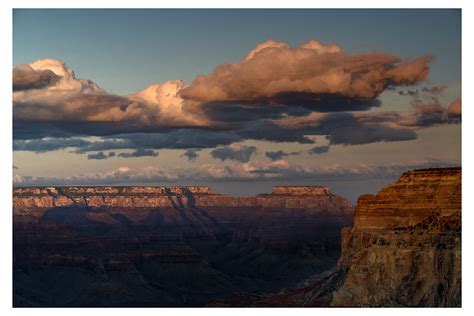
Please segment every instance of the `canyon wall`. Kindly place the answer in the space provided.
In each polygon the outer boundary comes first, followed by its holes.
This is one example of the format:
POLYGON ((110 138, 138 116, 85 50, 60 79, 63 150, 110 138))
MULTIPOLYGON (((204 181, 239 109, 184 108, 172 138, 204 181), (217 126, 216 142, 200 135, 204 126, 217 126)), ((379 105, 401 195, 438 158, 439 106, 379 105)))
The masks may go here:
POLYGON ((204 207, 230 208, 235 207, 266 208, 296 208, 311 209, 316 212, 345 213, 352 213, 352 206, 346 199, 331 193, 328 187, 317 186, 311 187, 307 186, 289 187, 282 186, 274 188, 271 194, 261 194, 257 196, 237 197, 222 195, 205 186, 196 186, 192 187, 64 187, 58 188, 54 187, 34 188, 14 188, 13 196, 14 216, 24 211, 60 207, 83 206, 93 208, 120 207, 145 208, 174 208, 178 205, 183 208, 204 207))
POLYGON ((355 212, 353 226, 342 231, 342 252, 338 263, 339 269, 347 271, 346 277, 340 288, 334 292, 331 305, 336 306, 461 306, 461 168, 447 168, 410 171, 403 174, 398 181, 384 188, 375 195, 364 195, 359 198, 355 212))
POLYGON ((238 294, 226 299, 211 302, 209 306, 250 306, 263 307, 267 306, 318 307, 326 306, 345 307, 461 307, 461 168, 442 168, 410 171, 403 174, 399 180, 381 190, 375 195, 364 195, 359 198, 355 209, 353 226, 341 229, 341 254, 336 268, 302 281, 297 287, 286 289, 274 294, 259 292, 238 294))
POLYGON ((340 229, 352 223, 353 207, 347 200, 331 193, 328 187, 276 187, 271 193, 247 197, 224 196, 206 187, 53 187, 13 188, 14 264, 14 306, 204 306, 210 300, 229 296, 236 293, 260 290, 274 291, 291 286, 313 274, 321 272, 335 265, 339 256, 340 229))
POLYGON ((212 306, 376 307, 401 306, 461 307, 461 167, 409 171, 403 174, 398 181, 381 189, 377 194, 360 196, 354 212, 348 201, 331 193, 327 187, 275 187, 271 193, 250 197, 232 197, 218 194, 207 187, 108 187, 14 188, 14 294, 16 306, 212 306), (71 287, 62 280, 73 280, 75 287, 71 287))

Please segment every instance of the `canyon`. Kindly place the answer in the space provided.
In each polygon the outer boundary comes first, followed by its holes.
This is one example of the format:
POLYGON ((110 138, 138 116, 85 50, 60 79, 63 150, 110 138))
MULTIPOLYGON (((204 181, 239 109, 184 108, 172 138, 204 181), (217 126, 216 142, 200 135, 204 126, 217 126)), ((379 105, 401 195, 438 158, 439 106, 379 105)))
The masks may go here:
POLYGON ((247 197, 234 197, 219 194, 208 187, 51 187, 13 188, 14 306, 205 306, 210 300, 228 297, 238 292, 275 291, 291 286, 311 275, 320 273, 335 265, 339 257, 340 229, 352 223, 353 207, 347 200, 331 193, 329 188, 320 186, 290 187, 275 187, 271 193, 247 197))
POLYGON ((200 306, 223 307, 398 307, 406 306, 461 307, 461 168, 438 168, 407 171, 395 182, 381 189, 376 195, 360 195, 355 208, 344 198, 333 194, 327 186, 277 186, 271 193, 248 197, 223 196, 207 187, 59 187, 13 188, 14 260, 14 306, 200 306))
POLYGON ((398 181, 385 187, 375 195, 364 195, 359 198, 355 209, 353 225, 342 229, 341 236, 341 255, 335 268, 301 282, 297 287, 285 289, 277 293, 241 293, 224 300, 211 302, 209 306, 240 306, 345 307, 461 307, 461 168, 441 168, 410 171, 403 174, 398 181))

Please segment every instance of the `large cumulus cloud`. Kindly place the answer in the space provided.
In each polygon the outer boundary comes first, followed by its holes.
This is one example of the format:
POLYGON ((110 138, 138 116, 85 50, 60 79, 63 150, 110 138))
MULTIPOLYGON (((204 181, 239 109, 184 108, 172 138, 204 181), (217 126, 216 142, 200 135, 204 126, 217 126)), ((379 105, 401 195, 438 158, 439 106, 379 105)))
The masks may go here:
POLYGON ((20 65, 15 67, 13 71, 13 88, 14 120, 32 122, 66 122, 70 124, 103 122, 108 122, 124 126, 137 124, 156 128, 165 126, 178 127, 195 126, 201 123, 191 112, 184 112, 181 98, 177 97, 177 92, 186 85, 181 81, 169 81, 162 84, 154 84, 143 90, 131 95, 121 96, 108 93, 89 80, 75 78, 73 70, 61 61, 53 59, 42 59, 28 65, 20 65))
POLYGON ((272 104, 305 105, 319 111, 334 111, 369 108, 378 95, 389 86, 414 84, 427 78, 431 56, 425 56, 403 62, 398 57, 382 53, 348 54, 336 45, 323 45, 314 39, 295 48, 291 48, 285 43, 270 41, 260 44, 250 52, 246 59, 235 63, 217 66, 211 74, 198 76, 189 86, 181 90, 179 94, 184 98, 205 102, 238 102, 254 104, 272 104))
MULTIPOLYGON (((135 150, 115 157, 127 158, 138 157, 142 153, 154 154, 157 149, 189 149, 185 156, 192 161, 197 157, 197 151, 202 148, 216 148, 215 158, 241 156, 229 154, 229 145, 246 140, 259 140, 275 142, 296 142, 302 144, 314 144, 311 135, 324 135, 331 144, 355 145, 383 141, 399 141, 415 139, 417 129, 441 124, 460 123, 461 107, 459 100, 448 106, 440 105, 435 97, 444 91, 443 86, 413 90, 410 86, 426 79, 432 57, 426 56, 406 60, 384 53, 365 53, 353 54, 343 51, 337 44, 325 44, 312 40, 294 48, 283 42, 270 40, 259 44, 240 61, 217 66, 210 74, 198 76, 191 84, 176 80, 153 84, 138 92, 122 96, 106 92, 90 80, 76 78, 74 71, 63 62, 53 59, 42 59, 27 65, 16 66, 13 70, 13 82, 14 150, 28 150, 38 152, 74 147, 76 153, 101 158, 100 152, 114 150, 135 150), (419 98, 421 94, 430 94, 432 98, 415 102, 411 112, 367 111, 372 107, 382 105, 378 97, 386 89, 407 85, 407 91, 400 94, 419 98), (93 141, 85 136, 100 136, 93 141)), ((278 153, 267 156, 276 161, 287 155, 278 153)), ((253 155, 245 151, 244 159, 234 160, 244 162, 253 155)))
POLYGON ((18 91, 44 88, 48 86, 53 85, 61 78, 52 71, 48 69, 44 70, 39 70, 37 71, 29 65, 25 64, 17 66, 13 70, 13 92, 18 91))

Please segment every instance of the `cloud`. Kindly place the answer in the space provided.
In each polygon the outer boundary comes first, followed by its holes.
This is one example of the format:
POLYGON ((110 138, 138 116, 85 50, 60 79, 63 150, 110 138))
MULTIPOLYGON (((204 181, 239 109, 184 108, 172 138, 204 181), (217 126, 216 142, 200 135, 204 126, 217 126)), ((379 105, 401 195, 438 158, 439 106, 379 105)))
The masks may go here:
POLYGON ((290 106, 283 104, 269 104, 266 100, 262 100, 257 104, 248 104, 237 101, 226 101, 228 102, 217 101, 207 102, 199 104, 198 110, 206 117, 213 126, 218 126, 227 125, 230 123, 238 123, 256 121, 260 119, 275 119, 287 116, 298 116, 305 115, 312 112, 302 106, 290 106))
POLYGON ((116 156, 123 158, 127 158, 146 157, 146 156, 153 157, 157 157, 159 154, 159 152, 150 149, 146 149, 140 148, 130 153, 121 153, 116 156))
POLYGON ((88 154, 87 157, 89 159, 102 160, 115 157, 124 158, 134 158, 150 156, 151 157, 157 157, 159 154, 159 152, 150 149, 138 148, 138 149, 132 152, 128 152, 116 154, 115 152, 110 152, 107 154, 104 154, 103 150, 95 154, 88 154))
POLYGON ((91 154, 87 155, 87 159, 92 160, 102 160, 114 157, 116 156, 115 152, 111 152, 106 155, 102 151, 95 154, 91 154))
POLYGON ((265 152, 265 156, 273 161, 281 160, 284 157, 295 155, 298 155, 302 152, 285 152, 281 150, 277 151, 273 151, 265 152))
POLYGON ((24 140, 13 140, 13 151, 32 151, 37 153, 41 153, 50 151, 57 150, 74 147, 82 147, 87 146, 91 144, 91 142, 80 138, 40 138, 42 139, 24 140))
MULTIPOLYGON (((412 112, 379 111, 324 113, 320 113, 314 112, 308 115, 300 117, 292 117, 271 121, 275 124, 287 130, 287 133, 297 133, 300 135, 319 135, 323 136, 328 140, 330 144, 357 145, 378 142, 406 141, 416 139, 417 135, 416 131, 423 128, 445 124, 453 124, 460 123, 460 112, 457 116, 449 113, 449 106, 444 106, 438 103, 431 103, 427 104, 415 103, 412 112)), ((456 111, 456 101, 454 101, 451 111, 456 111)))
POLYGON ((409 96, 415 99, 415 100, 419 100, 421 98, 430 98, 433 100, 437 100, 437 97, 441 95, 448 87, 445 85, 434 85, 436 86, 426 87, 422 87, 414 89, 410 89, 402 90, 398 91, 399 95, 408 96, 409 96))
POLYGON ((381 104, 376 98, 387 86, 416 83, 426 78, 430 57, 424 57, 401 63, 399 58, 385 54, 365 54, 353 55, 345 53, 336 44, 324 45, 314 40, 291 49, 286 43, 270 41, 260 44, 248 54, 245 60, 218 66, 209 76, 198 76, 190 86, 179 80, 170 80, 161 84, 155 83, 142 90, 126 96, 120 96, 108 93, 90 80, 76 78, 73 70, 61 61, 49 58, 14 67, 13 72, 14 91, 13 96, 15 122, 54 123, 56 128, 69 132, 100 136, 108 133, 155 132, 168 128, 206 128, 222 126, 223 122, 255 121, 261 119, 274 119, 287 115, 306 115, 308 110, 331 111, 364 110, 381 104))
POLYGON ((13 80, 13 92, 18 91, 34 89, 41 89, 56 83, 60 77, 50 70, 48 69, 35 71, 30 65, 25 64, 17 66, 13 69, 12 82, 13 80))
POLYGON ((437 96, 443 93, 447 88, 447 86, 446 85, 443 85, 439 86, 433 86, 429 88, 427 87, 423 87, 421 90, 426 93, 428 93, 432 95, 437 96))
POLYGON ((72 147, 80 154, 112 150, 120 150, 197 149, 191 155, 201 148, 214 148, 248 140, 313 144, 312 134, 326 137, 331 144, 355 145, 383 141, 402 141, 416 139, 416 129, 443 124, 459 123, 461 114, 460 103, 451 107, 429 105, 438 103, 436 97, 444 91, 445 86, 413 87, 427 78, 431 57, 425 56, 403 61, 398 57, 383 53, 366 53, 352 54, 345 52, 337 44, 323 44, 315 40, 311 40, 297 47, 290 47, 287 43, 271 40, 258 44, 243 60, 217 66, 210 74, 196 77, 191 84, 178 80, 155 83, 137 92, 122 97, 106 92, 90 80, 76 78, 74 71, 63 62, 55 59, 43 59, 29 64, 14 67, 13 123, 14 146, 14 150, 30 150, 41 152, 72 147), (369 113, 369 108, 382 106, 378 96, 387 89, 406 87, 413 98, 413 113, 375 111, 369 113), (99 136, 98 140, 83 139, 89 136, 99 136), (82 139, 82 143, 72 140, 82 139))
MULTIPOLYGON (((304 116, 287 117, 282 119, 272 120, 261 120, 240 125, 233 130, 197 129, 173 129, 160 132, 136 133, 122 133, 104 136, 98 139, 93 140, 89 138, 65 137, 59 131, 50 128, 51 134, 58 137, 44 137, 36 139, 15 139, 13 143, 13 149, 40 152, 70 148, 75 148, 75 152, 79 154, 102 151, 128 149, 138 150, 214 148, 218 146, 227 146, 247 139, 277 142, 294 142, 302 144, 311 144, 315 141, 309 136, 316 135, 324 136, 332 144, 354 145, 378 142, 406 141, 416 139, 418 129, 445 124, 455 124, 461 122, 461 100, 455 100, 448 106, 444 106, 438 103, 430 103, 426 104, 414 103, 412 112, 381 111, 321 113, 313 112, 304 116)), ((33 129, 39 137, 43 135, 40 131, 33 129)))
POLYGON ((305 117, 284 119, 274 122, 286 128, 289 132, 293 131, 307 135, 319 135, 323 136, 329 141, 330 145, 338 144, 349 145, 356 145, 384 141, 399 141, 416 139, 416 132, 411 128, 403 126, 398 126, 396 122, 400 119, 400 115, 391 112, 387 113, 383 112, 369 112, 359 113, 344 112, 340 113, 314 113, 305 117))
POLYGON ((316 154, 320 154, 327 153, 329 150, 329 146, 317 146, 312 148, 308 151, 311 155, 316 154))
POLYGON ((303 105, 318 111, 362 110, 377 105, 374 101, 378 95, 390 86, 409 85, 425 80, 429 70, 428 64, 432 61, 432 57, 425 56, 403 62, 397 57, 382 53, 367 53, 355 55, 346 53, 337 45, 324 45, 313 39, 293 49, 286 43, 271 40, 260 44, 247 55, 246 59, 230 64, 219 65, 208 75, 201 75, 195 78, 191 85, 182 89, 179 93, 182 98, 203 102, 238 102, 247 104, 286 105, 303 105))
POLYGON ((194 148, 193 149, 189 149, 185 151, 181 157, 184 156, 188 158, 188 161, 194 162, 199 156, 198 152, 202 149, 198 149, 194 148))
POLYGON ((461 106, 461 101, 459 98, 455 100, 448 106, 447 111, 448 115, 452 117, 460 117, 462 113, 461 106))
POLYGON ((248 162, 252 156, 257 152, 257 148, 254 146, 245 146, 232 145, 228 146, 222 147, 212 150, 210 154, 213 158, 223 160, 221 161, 228 160, 232 160, 242 162, 248 162))
POLYGON ((321 121, 321 125, 328 130, 327 131, 326 139, 328 139, 330 144, 357 145, 378 142, 388 142, 413 140, 417 138, 416 132, 408 128, 387 125, 385 123, 378 123, 364 122, 364 116, 350 115, 351 114, 345 116, 339 115, 330 115, 321 121))
POLYGON ((267 141, 282 142, 296 142, 302 144, 310 144, 314 141, 307 137, 306 132, 303 130, 293 129, 291 130, 281 124, 277 124, 278 120, 261 120, 256 122, 248 124, 235 132, 239 135, 244 139, 263 140, 267 141))
POLYGON ((15 121, 55 122, 60 121, 72 124, 80 122, 111 122, 124 125, 137 124, 158 127, 168 126, 177 127, 198 126, 201 122, 193 113, 184 111, 182 99, 177 96, 177 92, 186 85, 181 81, 168 81, 162 84, 154 84, 143 90, 127 96, 120 96, 108 93, 89 80, 77 79, 72 69, 66 66, 64 62, 53 59, 42 59, 28 65, 22 65, 14 67, 14 90, 13 97, 14 109, 13 113, 15 121))
POLYGON ((326 164, 316 168, 312 168, 290 163, 284 160, 265 162, 231 163, 225 166, 220 166, 213 164, 206 164, 192 168, 175 168, 147 167, 134 169, 124 166, 108 172, 82 174, 65 177, 42 177, 24 176, 17 174, 13 177, 14 186, 65 185, 118 185, 125 184, 129 185, 164 184, 169 184, 213 182, 256 181, 277 181, 303 180, 332 181, 340 180, 342 181, 358 179, 391 178, 400 176, 404 172, 408 170, 433 167, 440 167, 459 166, 461 161, 442 161, 434 159, 425 159, 425 160, 376 166, 363 164, 349 164, 345 165, 335 164, 326 164))
POLYGON ((227 145, 235 142, 242 141, 241 137, 232 132, 209 131, 205 130, 187 129, 178 129, 163 133, 138 133, 122 134, 104 137, 99 140, 78 148, 75 152, 80 154, 93 151, 124 149, 177 149, 200 148, 213 148, 220 145, 227 145))

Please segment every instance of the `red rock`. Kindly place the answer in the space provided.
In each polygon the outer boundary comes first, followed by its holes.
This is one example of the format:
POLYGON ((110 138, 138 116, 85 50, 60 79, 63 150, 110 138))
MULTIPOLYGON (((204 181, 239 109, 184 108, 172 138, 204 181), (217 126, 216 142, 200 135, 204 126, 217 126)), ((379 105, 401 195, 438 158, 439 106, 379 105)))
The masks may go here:
POLYGON ((398 181, 384 188, 375 195, 364 195, 359 198, 354 215, 354 223, 352 227, 343 228, 341 232, 341 253, 336 271, 315 281, 309 280, 302 287, 284 290, 275 294, 239 294, 224 300, 211 301, 210 306, 252 306, 257 307, 270 306, 302 307, 307 306, 362 307, 418 306, 439 307, 461 307, 461 168, 442 168, 410 171, 403 174, 398 181))

